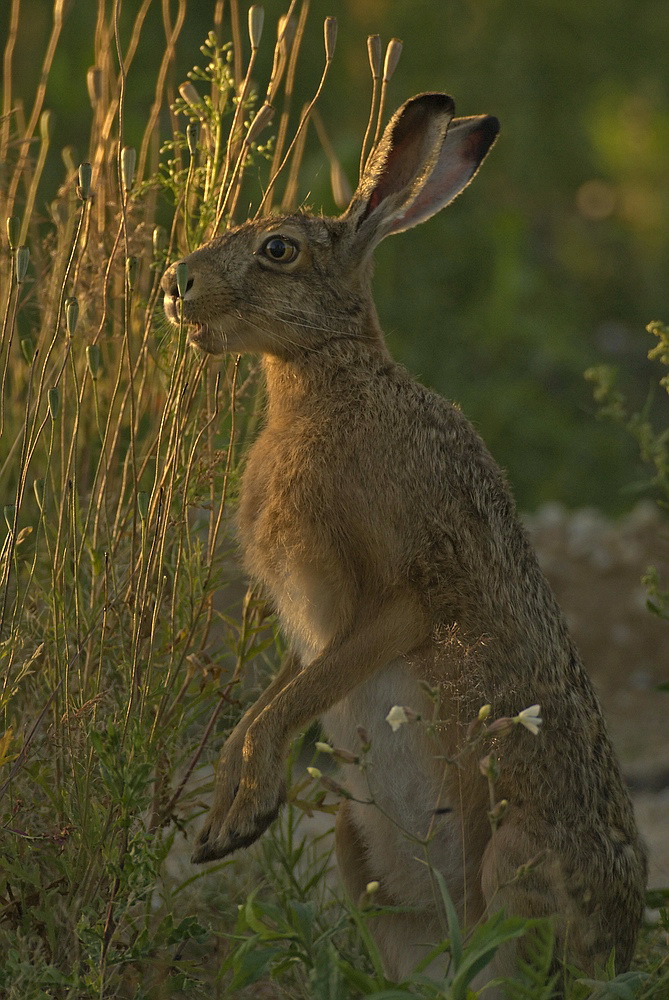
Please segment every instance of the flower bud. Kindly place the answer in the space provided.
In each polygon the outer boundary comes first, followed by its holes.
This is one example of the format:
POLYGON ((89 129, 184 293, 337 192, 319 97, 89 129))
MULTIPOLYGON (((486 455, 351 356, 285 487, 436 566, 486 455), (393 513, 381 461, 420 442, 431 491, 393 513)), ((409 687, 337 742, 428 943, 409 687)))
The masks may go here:
POLYGON ((403 43, 398 38, 393 38, 389 43, 386 50, 383 74, 383 82, 386 83, 390 80, 397 66, 403 47, 403 43))
POLYGON ((101 367, 101 352, 99 346, 96 344, 91 344, 86 347, 86 354, 87 366, 92 379, 96 380, 101 367))
POLYGON ((374 34, 367 37, 367 45, 369 62, 372 75, 374 79, 378 79, 381 75, 382 55, 382 45, 380 35, 374 34))
POLYGON ((7 218, 6 222, 7 236, 10 249, 13 251, 17 249, 18 241, 20 237, 20 218, 17 216, 12 216, 7 218))
POLYGON ((318 741, 314 745, 316 750, 323 753, 329 754, 333 754, 334 750, 330 744, 318 741))
POLYGON ((57 419, 60 405, 60 395, 58 387, 54 386, 48 391, 48 405, 51 417, 54 422, 57 419))
POLYGON ((23 245, 18 247, 15 252, 16 270, 16 280, 18 284, 21 284, 25 278, 27 271, 30 255, 29 246, 23 245))
POLYGON ((188 265, 185 261, 181 261, 177 264, 176 271, 176 280, 179 297, 183 299, 187 291, 188 281, 188 265))
POLYGON ((79 311, 78 301, 76 297, 68 297, 65 302, 65 307, 66 325, 68 333, 71 337, 74 335, 78 321, 79 311))
POLYGON ((499 776, 499 767, 497 759, 493 755, 489 754, 482 758, 479 762, 479 768, 482 775, 490 780, 496 780, 499 776))
POLYGON ((488 736, 497 736, 497 737, 505 735, 513 729, 514 723, 512 719, 508 717, 501 717, 488 726, 486 731, 488 736))
POLYGON ((490 821, 495 825, 497 825, 503 817, 507 810, 509 803, 505 798, 496 803, 492 810, 488 814, 490 821))
POLYGON ((189 82, 186 82, 179 86, 179 92, 184 101, 199 115, 202 110, 202 98, 193 84, 189 82))
POLYGON ((306 768, 307 772, 313 779, 318 780, 322 778, 322 772, 316 767, 311 766, 306 768))
POLYGON ((35 351, 35 347, 33 339, 29 337, 22 338, 20 342, 21 351, 25 361, 28 365, 32 364, 35 351))
POLYGON ((326 61, 330 62, 333 58, 335 49, 337 33, 337 18, 330 16, 325 18, 324 25, 324 38, 326 61))
POLYGON ((134 147, 125 146, 121 152, 121 171, 122 185, 125 192, 128 192, 132 187, 134 179, 136 160, 136 151, 134 147))
POLYGON ((249 8, 248 17, 248 28, 251 45, 254 49, 258 48, 261 39, 264 20, 264 7, 254 4, 249 8))
POLYGON ((92 168, 90 163, 84 162, 79 167, 79 178, 78 193, 82 200, 86 201, 90 195, 90 189, 92 177, 92 168))

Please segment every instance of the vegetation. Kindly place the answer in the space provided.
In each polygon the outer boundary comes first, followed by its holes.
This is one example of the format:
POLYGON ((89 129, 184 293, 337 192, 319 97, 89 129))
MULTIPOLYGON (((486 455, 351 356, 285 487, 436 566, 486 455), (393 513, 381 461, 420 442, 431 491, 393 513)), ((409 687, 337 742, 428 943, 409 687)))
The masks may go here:
MULTIPOLYGON (((526 966, 512 987, 512 996, 549 1000, 552 941, 549 925, 495 918, 464 940, 444 892, 450 969, 445 987, 417 975, 401 986, 384 982, 368 927, 376 912, 373 889, 353 903, 337 897, 328 879, 329 839, 302 832, 311 819, 334 809, 321 784, 296 773, 291 806, 255 851, 203 871, 181 863, 183 834, 200 816, 213 752, 275 662, 276 640, 256 595, 239 582, 230 523, 240 459, 259 418, 256 369, 248 360, 228 359, 217 369, 187 350, 183 330, 173 331, 162 318, 158 282, 167 262, 253 211, 295 206, 312 184, 315 159, 329 161, 333 200, 346 200, 346 178, 318 110, 311 103, 330 67, 336 25, 326 21, 326 51, 311 91, 308 70, 324 50, 312 37, 307 2, 290 4, 293 19, 278 21, 252 7, 247 40, 234 2, 228 24, 220 0, 207 13, 211 34, 185 2, 93 5, 56 0, 45 23, 46 4, 15 0, 3 8, 5 35, 3 114, 0 124, 0 214, 8 226, 0 263, 0 473, 6 530, 0 553, 0 815, 3 864, 0 880, 0 994, 10 1000, 240 996, 272 981, 279 996, 340 1000, 356 997, 466 997, 471 978, 502 941, 524 934, 528 942, 526 966), (203 67, 178 75, 201 29, 203 67), (49 103, 59 94, 65 121, 56 122, 49 103), (22 101, 34 68, 37 74, 32 101, 22 101), (44 29, 49 38, 36 60, 35 39, 44 29), (82 156, 63 142, 75 134, 82 156)), ((516 345, 519 365, 530 338, 530 326, 511 336, 519 301, 509 290, 526 233, 518 215, 507 208, 471 250, 487 258, 492 244, 505 248, 494 276, 489 263, 476 280, 486 291, 471 317, 457 304, 455 363, 481 370, 480 397, 491 402, 498 351, 516 345), (473 345, 469 324, 493 317, 501 342, 473 345)), ((659 997, 666 984, 666 962, 656 936, 645 940, 639 969, 615 980, 611 965, 593 983, 566 969, 569 997, 659 997)), ((464 253, 447 267, 449 289, 467 298, 474 294, 464 253)), ((380 277, 380 299, 397 306, 399 256, 380 277)), ((529 404, 524 372, 513 380, 507 404, 539 413, 541 403, 529 404)), ((463 246, 471 224, 456 205, 451 239, 463 246)), ((496 110, 478 85, 463 112, 496 110)), ((424 318, 406 315, 402 306, 394 320, 416 337, 424 318)), ((462 54, 468 49, 469 15, 462 12, 462 54)), ((308 740, 293 753, 296 761, 314 752, 308 740)), ((545 478, 540 490, 554 490, 555 479, 545 478)), ((532 432, 541 441, 545 418, 532 432)))

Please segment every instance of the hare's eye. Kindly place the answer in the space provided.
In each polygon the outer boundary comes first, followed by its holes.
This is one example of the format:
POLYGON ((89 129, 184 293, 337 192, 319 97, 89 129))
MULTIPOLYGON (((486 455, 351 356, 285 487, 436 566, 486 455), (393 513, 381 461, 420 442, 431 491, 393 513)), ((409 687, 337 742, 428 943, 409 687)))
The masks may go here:
POLYGON ((273 236, 266 240, 261 247, 261 252, 270 260, 282 263, 287 263, 295 259, 298 253, 298 246, 291 240, 285 237, 277 236, 273 236))

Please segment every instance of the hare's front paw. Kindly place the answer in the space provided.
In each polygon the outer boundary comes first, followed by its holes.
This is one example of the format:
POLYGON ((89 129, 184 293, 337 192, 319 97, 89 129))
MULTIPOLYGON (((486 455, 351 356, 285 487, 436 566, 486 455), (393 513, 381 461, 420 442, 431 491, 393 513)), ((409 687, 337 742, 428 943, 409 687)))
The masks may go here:
POLYGON ((223 822, 218 824, 217 814, 212 813, 202 834, 192 860, 196 863, 220 859, 240 848, 249 846, 260 836, 276 817, 285 798, 285 784, 279 771, 273 774, 262 773, 259 780, 247 773, 245 768, 236 796, 223 822))
POLYGON ((204 826, 197 839, 196 848, 192 858, 193 864, 209 860, 214 860, 216 856, 209 853, 209 844, 216 840, 217 834, 221 829, 231 808, 240 785, 242 769, 242 742, 231 736, 223 748, 216 772, 213 802, 204 826))
POLYGON ((248 846, 258 838, 276 817, 285 798, 285 785, 281 760, 277 761, 268 745, 254 746, 253 734, 248 732, 243 753, 237 753, 229 760, 225 749, 220 763, 214 802, 205 826, 200 836, 192 861, 198 863, 220 859, 240 848, 248 846))

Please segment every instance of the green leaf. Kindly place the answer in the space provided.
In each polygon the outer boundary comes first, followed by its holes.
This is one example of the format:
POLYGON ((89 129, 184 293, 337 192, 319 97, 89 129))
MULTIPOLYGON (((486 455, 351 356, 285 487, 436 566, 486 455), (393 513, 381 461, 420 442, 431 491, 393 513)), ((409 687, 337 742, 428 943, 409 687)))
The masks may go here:
POLYGON ((258 947, 258 942, 254 939, 250 939, 235 952, 232 964, 234 973, 230 988, 231 992, 254 983, 266 973, 274 959, 281 953, 282 949, 275 947, 264 948, 258 947))

